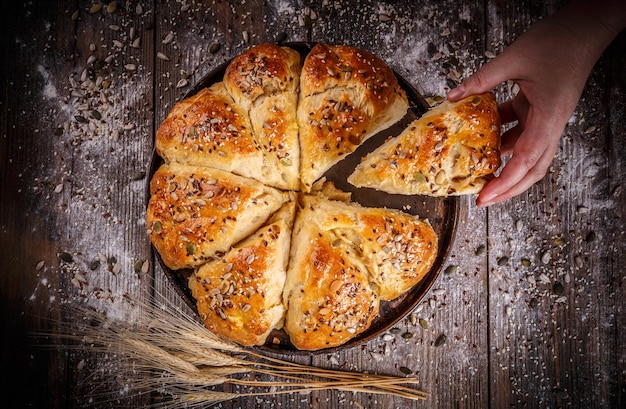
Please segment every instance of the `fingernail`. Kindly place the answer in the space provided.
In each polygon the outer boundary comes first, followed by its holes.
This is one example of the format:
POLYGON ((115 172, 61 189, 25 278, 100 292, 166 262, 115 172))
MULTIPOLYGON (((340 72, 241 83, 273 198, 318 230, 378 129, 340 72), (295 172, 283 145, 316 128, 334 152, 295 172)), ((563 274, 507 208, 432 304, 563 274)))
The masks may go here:
POLYGON ((465 92, 465 86, 462 84, 450 91, 447 95, 447 99, 451 100, 455 100, 463 96, 465 92))
POLYGON ((491 193, 493 194, 489 194, 484 197, 479 197, 476 203, 478 207, 486 207, 492 204, 493 204, 493 200, 499 195, 495 193, 491 193))

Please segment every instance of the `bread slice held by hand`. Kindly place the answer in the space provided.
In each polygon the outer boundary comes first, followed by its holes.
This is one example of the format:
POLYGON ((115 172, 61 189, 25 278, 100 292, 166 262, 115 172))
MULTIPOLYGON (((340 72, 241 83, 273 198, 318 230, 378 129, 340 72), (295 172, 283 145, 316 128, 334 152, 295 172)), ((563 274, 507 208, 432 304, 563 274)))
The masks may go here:
POLYGON ((223 80, 228 91, 237 105, 246 113, 250 120, 253 134, 263 156, 262 172, 256 177, 264 183, 274 187, 290 190, 297 190, 300 186, 299 170, 300 162, 298 131, 296 112, 298 97, 300 66, 300 54, 293 49, 272 44, 261 44, 251 48, 234 58, 227 68, 223 80))
POLYGON ((372 188, 389 193, 410 195, 417 194, 432 196, 444 196, 474 194, 480 192, 485 184, 492 179, 500 164, 500 120, 496 98, 491 92, 479 95, 471 96, 457 102, 446 101, 433 108, 407 126, 405 130, 395 138, 391 138, 364 158, 349 177, 348 182, 357 187, 372 188))
POLYGON ((255 345, 263 345, 271 331, 282 327, 285 309, 282 300, 289 254, 292 224, 295 214, 295 201, 289 201, 261 228, 218 259, 210 261, 196 270, 189 280, 189 287, 196 301, 197 309, 206 327, 219 336, 246 346, 255 345))
POLYGON ((363 50, 352 47, 340 45, 317 44, 306 57, 302 68, 300 80, 300 99, 297 111, 301 153, 301 169, 300 174, 304 191, 309 191, 312 185, 326 170, 352 152, 367 139, 398 121, 407 113, 408 101, 406 94, 399 85, 393 71, 379 58, 363 50))
POLYGON ((288 200, 288 194, 262 184, 256 181, 212 168, 183 165, 176 162, 162 165, 153 175, 150 185, 150 198, 146 212, 146 220, 149 237, 162 259, 165 265, 172 269, 194 268, 206 262, 216 255, 229 250, 232 245, 253 233, 259 227, 288 200))

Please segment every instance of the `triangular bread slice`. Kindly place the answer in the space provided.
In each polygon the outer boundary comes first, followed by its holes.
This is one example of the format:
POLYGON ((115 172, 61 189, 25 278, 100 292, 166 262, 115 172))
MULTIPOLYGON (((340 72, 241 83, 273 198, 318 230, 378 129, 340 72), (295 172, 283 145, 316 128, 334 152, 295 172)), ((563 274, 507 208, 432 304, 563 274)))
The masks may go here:
POLYGON ((212 168, 184 165, 175 163, 161 165, 154 174, 150 184, 150 198, 146 213, 146 220, 149 237, 160 255, 165 265, 172 269, 192 268, 201 265, 219 253, 229 250, 232 245, 251 234, 288 200, 288 194, 262 184, 257 181, 212 168))
POLYGON ((399 85, 393 70, 377 57, 365 51, 354 47, 329 45, 320 43, 313 47, 305 59, 300 76, 300 97, 297 111, 301 154, 301 168, 300 175, 304 191, 310 191, 312 185, 326 170, 352 152, 367 139, 397 122, 406 114, 408 107, 408 100, 405 92, 399 85))
POLYGON ((291 231, 295 214, 295 199, 284 205, 265 225, 218 259, 210 261, 196 270, 189 280, 189 285, 193 296, 197 301, 197 310, 206 327, 214 333, 243 345, 263 345, 271 331, 282 327, 285 310, 282 298, 286 275, 290 245, 291 231))
POLYGON ((359 207, 355 204, 338 204, 326 202, 319 206, 327 208, 327 214, 354 211, 355 222, 353 226, 341 227, 334 229, 335 234, 347 245, 357 248, 367 269, 371 283, 377 287, 380 299, 384 301, 390 301, 404 294, 423 279, 433 266, 438 253, 438 237, 428 221, 395 209, 359 207))
POLYGON ((496 98, 491 92, 479 95, 471 96, 457 102, 446 101, 433 108, 410 124, 399 136, 390 139, 378 148, 367 155, 348 178, 348 182, 357 187, 373 188, 389 193, 410 195, 417 194, 436 196, 461 195, 478 193, 488 181, 492 179, 500 164, 500 120, 496 98))
POLYGON ((341 239, 332 230, 338 226, 350 226, 354 221, 351 213, 335 213, 335 218, 329 222, 327 213, 320 211, 312 195, 304 195, 299 209, 294 227, 290 259, 284 295, 284 303, 287 308, 283 330, 289 335, 291 343, 300 350, 315 350, 335 347, 343 344, 369 328, 379 311, 379 300, 378 293, 370 284, 366 268, 362 262, 357 249, 346 246, 339 246, 341 239))
POLYGON ((312 214, 310 224, 330 234, 335 238, 333 244, 335 249, 348 249, 350 253, 356 256, 365 267, 371 283, 376 287, 381 300, 392 300, 405 293, 420 281, 431 269, 438 253, 438 236, 428 221, 396 209, 365 207, 353 202, 332 200, 320 195, 306 195, 303 201, 306 211, 312 214))
POLYGON ((238 106, 246 113, 250 120, 253 134, 263 156, 262 172, 254 176, 266 184, 283 189, 298 190, 300 186, 299 170, 300 164, 298 129, 296 118, 300 68, 300 53, 290 48, 267 43, 255 46, 235 57, 226 69, 223 81, 228 91, 238 106))
POLYGON ((176 162, 189 165, 210 167, 234 173, 238 175, 262 180, 264 160, 261 148, 254 138, 247 112, 235 103, 226 89, 223 82, 217 82, 210 87, 202 89, 194 95, 177 102, 158 129, 155 140, 155 151, 167 162, 176 162))

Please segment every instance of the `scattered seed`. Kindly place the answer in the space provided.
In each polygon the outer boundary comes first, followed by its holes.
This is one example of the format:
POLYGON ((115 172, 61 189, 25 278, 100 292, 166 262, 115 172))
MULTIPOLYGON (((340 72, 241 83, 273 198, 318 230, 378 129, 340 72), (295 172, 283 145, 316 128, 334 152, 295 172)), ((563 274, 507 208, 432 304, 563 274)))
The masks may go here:
POLYGON ((419 322, 420 326, 424 329, 428 329, 429 326, 427 321, 425 319, 421 318, 420 317, 419 322))
POLYGON ((399 371, 406 375, 410 375, 414 372, 412 370, 406 367, 402 366, 400 368, 399 366, 399 371))
POLYGON ((583 260, 581 256, 580 255, 576 255, 578 256, 575 256, 574 261, 576 265, 578 268, 582 268, 584 264, 583 265, 583 260))
POLYGON ((66 252, 61 252, 57 254, 58 258, 63 261, 69 263, 73 262, 73 258, 72 255, 66 252))
POLYGON ((137 259, 134 264, 133 267, 135 273, 140 273, 141 271, 142 266, 144 262, 140 259, 137 259))
POLYGON ((528 258, 522 258, 521 260, 521 264, 525 267, 530 267, 532 263, 531 262, 528 258))
POLYGON ((157 58, 158 58, 164 61, 168 61, 170 60, 168 56, 167 57, 164 53, 160 52, 157 52, 157 58))
POLYGON ((89 12, 90 14, 94 14, 100 11, 101 10, 103 5, 101 3, 98 3, 94 4, 90 7, 89 12))
POLYGON ((218 52, 221 46, 219 42, 213 41, 209 46, 209 52, 212 54, 214 54, 218 52))
POLYGON ((555 282, 553 286, 553 293, 558 296, 563 295, 564 291, 564 286, 559 282, 555 282))
POLYGON ((485 245, 479 245, 476 250, 475 253, 475 255, 479 256, 485 253, 486 247, 485 245))
POLYGON ((109 3, 107 7, 107 12, 111 14, 114 13, 117 7, 117 2, 115 1, 113 1, 109 3))
POLYGON ((507 264, 509 260, 510 259, 506 256, 501 256, 497 261, 498 266, 503 266, 507 264))
POLYGON ((539 302, 540 301, 536 298, 534 297, 530 299, 529 304, 531 308, 536 308, 538 306, 539 302))
POLYGON ((548 264, 551 260, 551 256, 550 252, 546 251, 541 256, 541 260, 543 264, 548 264))
POLYGON ((512 308, 511 306, 507 304, 504 309, 504 312, 506 316, 511 316, 512 314, 512 308))
POLYGON ((174 33, 170 31, 163 40, 162 43, 164 44, 168 44, 172 42, 174 38, 174 33))
POLYGON ((138 171, 133 174, 131 179, 134 181, 139 181, 144 179, 146 175, 146 172, 142 170, 143 171, 138 171))
POLYGON ((391 334, 387 333, 383 335, 382 339, 386 342, 393 340, 395 337, 391 334))
POLYGON ((406 333, 402 334, 402 338, 407 339, 407 340, 413 338, 413 333, 408 332, 404 332, 406 333))
POLYGON ((99 268, 100 264, 100 262, 99 258, 94 258, 89 264, 89 269, 93 271, 99 268))
POLYGON ((194 255, 196 251, 196 247, 193 243, 189 243, 186 248, 187 255, 189 256, 194 255))
POLYGON ((189 83, 189 82, 186 78, 182 78, 181 81, 180 79, 176 85, 176 88, 181 88, 186 87, 189 83))
POLYGON ((36 270, 41 270, 43 267, 45 263, 45 261, 41 260, 43 261, 39 261, 36 266, 36 270))
POLYGON ((447 336, 444 334, 440 334, 435 341, 434 345, 437 347, 441 346, 445 344, 447 340, 447 336))
POLYGON ((450 265, 444 270, 444 274, 449 275, 454 274, 457 272, 458 266, 454 265, 450 265))

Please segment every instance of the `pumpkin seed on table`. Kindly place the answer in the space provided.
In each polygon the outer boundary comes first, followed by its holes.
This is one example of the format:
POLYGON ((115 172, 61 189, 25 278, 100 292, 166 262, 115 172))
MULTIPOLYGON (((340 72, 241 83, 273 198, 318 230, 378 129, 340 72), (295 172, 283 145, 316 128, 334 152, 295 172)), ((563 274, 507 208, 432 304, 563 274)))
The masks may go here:
POLYGON ((434 343, 435 347, 438 347, 444 345, 447 341, 447 336, 444 334, 440 334, 437 338, 434 343))
POLYGON ((449 275, 456 273, 456 272, 458 268, 456 265, 450 265, 444 270, 444 274, 449 275))
POLYGON ((564 288, 563 284, 559 282, 555 282, 553 286, 553 293, 556 295, 561 295, 563 294, 565 289, 564 288))
POLYGON ((57 255, 59 259, 65 262, 70 263, 74 261, 72 255, 66 252, 61 252, 57 255))
POLYGON ((404 366, 400 366, 402 367, 399 367, 399 371, 406 375, 409 375, 413 373, 414 372, 410 369, 404 366))

